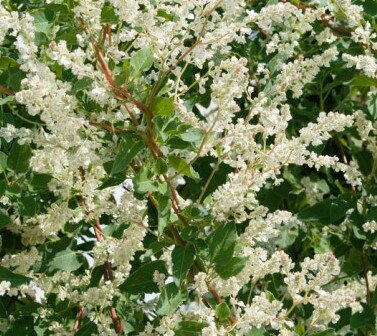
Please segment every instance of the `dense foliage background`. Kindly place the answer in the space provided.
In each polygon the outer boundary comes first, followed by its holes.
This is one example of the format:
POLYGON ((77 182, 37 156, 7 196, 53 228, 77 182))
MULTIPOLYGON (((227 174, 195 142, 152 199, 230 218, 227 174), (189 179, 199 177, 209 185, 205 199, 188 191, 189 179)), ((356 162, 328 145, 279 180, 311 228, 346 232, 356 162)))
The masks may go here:
POLYGON ((376 28, 377 2, 373 0, 290 1, 196 0, 0 0, 0 174, 0 216, 1 250, 0 273, 0 332, 6 336, 23 335, 282 335, 376 335, 377 275, 377 136, 377 39, 376 28))

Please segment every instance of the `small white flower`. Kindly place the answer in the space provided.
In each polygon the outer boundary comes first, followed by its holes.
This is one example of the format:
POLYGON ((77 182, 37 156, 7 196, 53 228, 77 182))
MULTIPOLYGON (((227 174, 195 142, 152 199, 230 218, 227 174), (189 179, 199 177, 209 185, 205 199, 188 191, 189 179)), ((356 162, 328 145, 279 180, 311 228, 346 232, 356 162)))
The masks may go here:
POLYGON ((10 289, 11 283, 12 282, 6 281, 2 281, 0 284, 0 296, 2 296, 10 289))

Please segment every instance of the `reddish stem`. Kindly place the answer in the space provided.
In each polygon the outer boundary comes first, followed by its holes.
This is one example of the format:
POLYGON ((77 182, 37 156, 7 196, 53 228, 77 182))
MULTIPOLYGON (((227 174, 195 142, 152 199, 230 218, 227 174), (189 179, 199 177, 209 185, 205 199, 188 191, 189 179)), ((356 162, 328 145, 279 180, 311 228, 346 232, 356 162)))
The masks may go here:
POLYGON ((366 259, 364 249, 362 249, 361 252, 361 260, 363 276, 365 281, 366 291, 366 300, 369 305, 371 302, 371 294, 369 282, 368 275, 367 267, 366 263, 366 259))
MULTIPOLYGON (((115 308, 111 306, 110 311, 110 315, 112 319, 116 333, 120 335, 124 334, 123 324, 117 313, 115 308)), ((103 264, 104 272, 104 277, 105 281, 110 281, 114 280, 114 277, 112 269, 111 264, 107 259, 103 264)), ((94 232, 97 242, 103 242, 103 231, 100 222, 96 217, 94 227, 94 232)), ((79 168, 82 180, 86 179, 85 178, 85 171, 83 167, 79 168)), ((85 207, 85 199, 81 197, 80 201, 80 205, 85 207)), ((90 215, 90 211, 86 209, 85 211, 86 215, 90 215)))
MULTIPOLYGON (((164 156, 161 150, 153 138, 153 135, 151 119, 153 118, 153 112, 150 107, 141 102, 134 98, 128 90, 122 86, 117 87, 116 82, 114 78, 111 74, 109 67, 106 61, 102 51, 96 43, 93 43, 95 51, 97 56, 99 67, 101 71, 112 88, 115 96, 119 99, 123 100, 127 99, 143 112, 144 112, 147 118, 148 124, 148 128, 146 134, 147 143, 155 157, 164 156)), ((130 106, 126 103, 124 103, 124 106, 128 112, 133 123, 137 126, 139 125, 135 114, 130 106)))
MULTIPOLYGON (((206 282, 207 287, 209 291, 212 295, 218 304, 221 304, 223 301, 219 294, 217 292, 212 286, 209 282, 206 282)), ((228 318, 229 322, 233 325, 237 322, 236 318, 232 313, 228 318)))
POLYGON ((76 318, 75 323, 74 321, 73 331, 76 332, 78 331, 80 323, 84 315, 84 307, 82 306, 80 306, 79 311, 76 318))
MULTIPOLYGON (((121 86, 117 88, 116 82, 111 73, 102 51, 95 42, 93 42, 94 48, 98 58, 99 68, 114 91, 115 96, 120 99, 128 99, 146 115, 148 123, 148 128, 146 134, 147 142, 154 158, 163 156, 163 153, 153 138, 153 134, 151 120, 153 116, 153 112, 150 107, 135 99, 127 89, 121 86)), ((168 176, 164 174, 164 178, 168 185, 172 195, 172 204, 174 212, 176 213, 179 219, 185 223, 185 220, 179 214, 179 200, 175 189, 168 176)), ((180 244, 184 245, 186 243, 180 236, 179 232, 174 227, 170 227, 172 233, 175 240, 180 244)), ((129 105, 126 102, 124 105, 129 113, 132 120, 137 127, 138 124, 137 118, 129 105)), ((216 290, 208 283, 207 284, 208 289, 219 303, 223 302, 216 290)), ((98 221, 95 226, 95 232, 97 240, 102 238, 102 230, 98 221)), ((112 276, 112 271, 109 263, 107 261, 104 265, 110 280, 112 276)), ((220 4, 222 0, 219 0, 205 15, 210 15, 220 4)), ((233 314, 229 318, 230 324, 235 324, 236 320, 233 314)), ((116 325, 117 319, 112 314, 114 325, 116 325)), ((195 42, 190 51, 200 42, 200 40, 195 42)), ((150 195, 151 202, 155 204, 156 200, 150 195)), ((204 33, 205 24, 201 29, 204 33)), ((84 31, 88 32, 84 26, 84 31)), ((186 56, 184 53, 181 58, 186 56)), ((123 331, 123 326, 121 326, 121 330, 123 331)), ((114 312, 116 314, 115 309, 114 312)))
POLYGON ((6 94, 9 95, 15 95, 15 91, 12 90, 2 85, 0 85, 0 91, 1 91, 6 94))
POLYGON ((89 124, 96 127, 101 128, 115 134, 125 134, 130 133, 130 131, 121 129, 115 128, 112 126, 107 124, 103 124, 99 122, 90 121, 89 124))

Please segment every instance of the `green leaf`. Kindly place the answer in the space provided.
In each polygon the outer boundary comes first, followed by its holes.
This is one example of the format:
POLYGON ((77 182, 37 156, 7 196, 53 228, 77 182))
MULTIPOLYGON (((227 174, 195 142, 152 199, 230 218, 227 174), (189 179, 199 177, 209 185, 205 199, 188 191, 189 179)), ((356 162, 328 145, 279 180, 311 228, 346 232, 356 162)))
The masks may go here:
POLYGON ((228 306, 225 302, 221 302, 223 303, 218 304, 215 309, 215 313, 217 317, 221 320, 227 319, 230 316, 231 312, 230 308, 228 306))
POLYGON ((124 283, 120 287, 119 285, 120 290, 124 291, 131 294, 150 293, 156 293, 160 291, 157 285, 153 280, 153 272, 157 271, 166 275, 168 274, 165 265, 164 261, 160 260, 155 260, 142 265, 126 279, 124 283))
POLYGON ((148 192, 152 192, 157 191, 157 186, 156 182, 152 180, 152 175, 150 171, 148 169, 144 168, 136 175, 133 181, 134 188, 137 193, 144 194, 148 192))
POLYGON ((4 172, 6 170, 7 166, 7 155, 5 153, 1 152, 0 153, 0 173, 4 172))
POLYGON ((330 224, 335 222, 344 217, 347 211, 355 206, 355 201, 350 194, 343 194, 337 198, 331 199, 327 199, 312 206, 301 210, 298 214, 299 219, 303 220, 312 221, 317 221, 324 224, 330 224))
POLYGON ((377 79, 373 78, 363 75, 358 75, 353 79, 352 83, 354 86, 369 87, 369 86, 373 87, 377 86, 377 79))
POLYGON ((365 0, 363 4, 364 12, 372 16, 377 16, 377 1, 375 0, 365 0))
POLYGON ((191 166, 183 159, 178 156, 172 155, 168 156, 168 160, 172 168, 176 170, 178 174, 183 174, 194 179, 195 180, 199 179, 199 174, 194 170, 192 166, 191 166))
MULTIPOLYGON (((0 70, 5 70, 11 68, 18 68, 19 66, 18 62, 14 59, 7 56, 1 56, 0 59, 0 70)), ((5 97, 8 98, 10 97, 5 97)))
POLYGON ((309 334, 311 336, 331 336, 335 334, 335 330, 332 328, 330 328, 322 331, 309 334))
POLYGON ((40 192, 47 191, 48 189, 48 184, 51 180, 52 178, 50 175, 46 174, 33 173, 32 176, 30 183, 30 184, 32 191, 36 192, 40 192))
MULTIPOLYGON (((126 70, 121 71, 117 74, 115 78, 116 86, 128 85, 126 84, 129 82, 130 76, 130 70, 128 69, 124 69, 126 70)), ((125 66, 122 67, 125 68, 125 66)), ((127 64, 126 62, 125 64, 127 64)))
POLYGON ((171 205, 172 207, 171 201, 169 196, 165 196, 157 193, 154 196, 158 204, 157 206, 158 216, 158 232, 161 236, 162 235, 165 228, 168 224, 170 219, 171 213, 171 205))
POLYGON ((30 217, 34 216, 37 212, 37 205, 36 198, 32 196, 22 196, 20 199, 20 213, 22 216, 26 216, 30 217))
POLYGON ((342 218, 343 218, 348 210, 354 207, 355 203, 352 198, 348 195, 343 195, 331 202, 330 211, 330 222, 333 223, 342 218))
POLYGON ((0 282, 4 281, 8 281, 11 283, 11 287, 17 287, 29 281, 30 280, 29 278, 22 275, 11 272, 11 271, 4 267, 0 266, 0 282))
POLYGON ((94 287, 98 287, 103 276, 104 272, 104 269, 102 264, 91 269, 91 277, 90 282, 88 286, 89 288, 94 287))
POLYGON ((67 4, 63 4, 51 3, 45 6, 46 10, 45 11, 46 15, 49 19, 51 22, 52 20, 56 23, 66 23, 70 24, 74 19, 74 17, 73 13, 69 8, 67 4))
POLYGON ((4 180, 0 180, 0 196, 4 195, 4 194, 7 189, 8 185, 6 181, 4 180))
POLYGON ((178 308, 179 305, 183 302, 184 298, 183 294, 181 292, 177 286, 173 283, 170 283, 165 286, 157 303, 156 307, 156 311, 158 315, 168 315, 178 308))
POLYGON ((175 282, 178 285, 185 279, 188 272, 194 261, 195 255, 195 248, 191 245, 184 247, 180 246, 176 246, 172 252, 172 264, 173 262, 172 270, 175 282))
POLYGON ((325 223, 329 223, 329 213, 331 204, 331 200, 327 198, 327 200, 317 203, 314 205, 306 208, 302 210, 298 213, 298 217, 303 220, 313 220, 324 221, 325 223))
POLYGON ((174 110, 174 97, 168 97, 170 98, 162 97, 155 97, 152 102, 151 107, 155 115, 159 115, 170 116, 173 114, 174 110))
POLYGON ((216 272, 224 279, 228 279, 233 276, 237 275, 244 268, 246 263, 248 259, 248 257, 231 257, 233 258, 229 259, 227 263, 217 263, 215 267, 216 272))
POLYGON ((131 58, 130 63, 131 67, 137 72, 140 72, 149 70, 153 64, 154 60, 153 53, 151 49, 152 48, 147 47, 139 50, 135 52, 131 58))
POLYGON ((101 23, 114 24, 116 25, 120 23, 119 18, 116 14, 113 8, 109 5, 105 5, 102 9, 101 14, 101 23))
POLYGON ((20 184, 18 183, 14 183, 10 185, 7 185, 7 193, 12 194, 12 196, 17 195, 17 198, 20 193, 21 195, 22 189, 22 188, 20 184))
POLYGON ((93 79, 88 77, 85 77, 80 79, 73 85, 72 89, 72 93, 74 94, 80 91, 91 88, 92 87, 93 79))
POLYGON ((178 327, 175 331, 175 336, 201 336, 202 334, 202 329, 208 325, 205 323, 193 321, 181 321, 178 325, 178 327))
POLYGON ((254 327, 244 336, 264 336, 266 331, 266 329, 264 328, 258 328, 254 327))
POLYGON ((6 309, 2 301, 0 299, 0 318, 7 318, 8 316, 8 314, 6 309))
POLYGON ((157 14, 158 17, 161 17, 167 20, 167 21, 171 21, 176 17, 172 14, 168 13, 164 10, 162 9, 158 9, 157 14))
POLYGON ((124 173, 120 173, 122 174, 118 174, 115 176, 111 176, 105 179, 102 184, 97 188, 100 190, 102 190, 113 186, 117 186, 123 183, 126 178, 126 174, 124 173))
POLYGON ((176 136, 172 136, 167 142, 166 144, 171 148, 173 149, 186 150, 190 150, 190 151, 194 149, 194 146, 189 142, 184 140, 180 137, 176 136))
POLYGON ((43 33, 47 35, 50 32, 53 25, 46 16, 45 10, 43 9, 39 9, 31 12, 31 14, 34 18, 34 24, 36 33, 37 32, 43 33))
POLYGON ((158 158, 156 161, 156 173, 159 174, 163 174, 167 173, 168 169, 168 165, 167 164, 163 158, 158 158))
POLYGON ((232 258, 235 247, 235 243, 237 238, 236 228, 234 223, 227 223, 229 224, 224 224, 218 227, 211 236, 209 240, 209 251, 210 261, 221 264, 227 264, 230 259, 232 258))
POLYGON ((131 135, 125 135, 122 139, 120 146, 119 151, 115 158, 113 166, 111 171, 111 175, 115 175, 125 170, 131 162, 134 157, 144 148, 144 142, 138 139, 131 135))
MULTIPOLYGON (((24 316, 20 318, 19 318, 12 323, 7 329, 5 333, 2 335, 7 336, 15 336, 22 335, 33 336, 35 335, 34 328, 34 318, 31 316, 24 316)), ((33 313, 37 313, 36 311, 33 313)))
POLYGON ((7 159, 7 163, 8 167, 17 173, 23 173, 27 171, 29 167, 29 161, 31 157, 31 149, 29 145, 28 144, 24 145, 20 145, 16 142, 15 142, 12 147, 8 157, 7 159))
POLYGON ((86 323, 82 323, 79 329, 75 334, 75 336, 90 336, 98 334, 98 331, 97 326, 94 322, 90 321, 86 323))
POLYGON ((368 176, 372 171, 374 162, 372 154, 368 151, 366 150, 361 151, 361 152, 354 154, 354 156, 356 159, 361 172, 364 176, 368 176))
POLYGON ((360 303, 363 307, 363 311, 356 313, 352 316, 350 320, 350 324, 351 328, 364 328, 369 325, 374 327, 376 318, 375 315, 374 311, 369 305, 365 303, 360 303))
POLYGON ((367 102, 366 101, 367 110, 368 114, 372 117, 372 120, 376 120, 377 118, 377 93, 372 94, 368 95, 367 102))
POLYGON ((66 249, 66 250, 58 252, 53 258, 53 259, 49 261, 48 266, 48 272, 52 272, 56 270, 61 270, 69 272, 72 272, 80 268, 83 264, 82 257, 77 251, 74 251, 70 249, 66 249))
POLYGON ((190 129, 188 130, 182 134, 181 133, 181 137, 184 141, 189 142, 195 143, 201 141, 203 137, 203 132, 197 129, 190 129))
POLYGON ((353 274, 356 272, 361 272, 362 270, 362 266, 360 262, 361 260, 361 252, 357 249, 353 247, 349 249, 348 257, 347 258, 343 264, 343 268, 342 269, 348 274, 353 274))
POLYGON ((299 234, 299 230, 297 225, 296 225, 292 227, 286 227, 282 226, 278 228, 280 232, 279 236, 276 240, 276 245, 283 249, 287 248, 292 245, 295 241, 299 234))

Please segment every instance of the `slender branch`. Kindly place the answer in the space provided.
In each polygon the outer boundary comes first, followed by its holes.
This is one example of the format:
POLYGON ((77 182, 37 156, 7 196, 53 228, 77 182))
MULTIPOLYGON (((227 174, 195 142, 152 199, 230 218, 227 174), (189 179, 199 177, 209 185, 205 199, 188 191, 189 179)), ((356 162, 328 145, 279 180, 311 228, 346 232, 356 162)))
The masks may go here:
POLYGON ((79 311, 77 315, 76 319, 74 323, 73 330, 73 332, 77 332, 79 328, 80 323, 84 315, 84 307, 82 306, 80 306, 79 311))
MULTIPOLYGON (((173 226, 169 226, 169 229, 173 237, 175 244, 179 246, 183 246, 183 247, 187 245, 187 243, 181 236, 178 230, 173 226)), ((208 280, 206 284, 209 291, 213 296, 216 300, 219 303, 224 302, 223 301, 220 296, 215 289, 208 280)), ((200 272, 205 272, 204 266, 201 260, 197 259, 194 263, 193 266, 194 274, 200 272)), ((153 205, 157 207, 158 203, 151 193, 149 193, 149 197, 153 205)), ((185 219, 181 216, 180 215, 177 209, 173 206, 173 208, 175 212, 180 220, 187 224, 185 219)), ((235 324, 236 323, 236 319, 234 315, 232 315, 228 318, 231 324, 235 324)), ((180 202, 178 200, 178 198, 176 202, 180 202)), ((177 203, 177 206, 179 206, 179 203, 177 203)))
POLYGON ((0 92, 2 92, 8 95, 15 95, 16 92, 2 85, 0 85, 0 92))
POLYGON ((172 198, 178 208, 179 208, 179 201, 177 192, 174 187, 171 181, 167 175, 165 174, 163 174, 163 176, 166 182, 167 183, 172 195, 172 198))
MULTIPOLYGON (((43 126, 46 124, 42 123, 33 121, 26 118, 21 115, 14 109, 12 109, 12 113, 22 120, 30 124, 38 126, 43 126)), ((0 85, 0 91, 9 96, 13 96, 17 93, 16 92, 2 85, 0 85)))
POLYGON ((199 197, 196 202, 198 204, 200 204, 204 196, 207 189, 208 189, 209 185, 213 178, 220 165, 220 159, 219 159, 216 164, 206 182, 202 189, 201 193, 199 197))
POLYGON ((119 129, 107 124, 105 124, 98 122, 90 121, 89 124, 96 127, 101 128, 115 134, 127 134, 131 132, 132 131, 127 130, 119 129))
POLYGON ((30 120, 26 118, 21 115, 13 108, 12 109, 12 113, 20 119, 29 124, 36 126, 45 126, 45 124, 43 123, 38 122, 30 120))
MULTIPOLYGON (((124 335, 124 329, 123 324, 117 313, 115 308, 111 306, 110 311, 110 315, 113 322, 116 333, 120 335, 124 335)), ((114 277, 112 269, 111 264, 107 259, 103 264, 104 272, 104 277, 105 281, 113 281, 114 277)), ((103 242, 104 238, 103 237, 103 231, 100 222, 98 218, 96 218, 93 228, 94 228, 94 232, 97 242, 103 242)), ((85 171, 83 167, 79 168, 82 180, 86 179, 85 178, 85 171)), ((85 200, 84 198, 80 198, 80 204, 86 208, 85 200)), ((87 208, 84 214, 88 215, 91 213, 87 208)))
MULTIPOLYGON (((210 282, 206 282, 207 287, 209 291, 212 295, 218 304, 220 304, 224 302, 217 292, 212 286, 210 282)), ((237 321, 235 316, 232 313, 228 318, 229 321, 232 325, 236 324, 237 321)))
MULTIPOLYGON (((350 37, 352 34, 352 29, 348 28, 343 25, 339 24, 334 25, 332 21, 327 17, 327 13, 326 15, 325 13, 321 15, 321 22, 332 31, 335 36, 340 37, 345 36, 350 37)), ((296 6, 298 8, 303 10, 310 9, 316 9, 314 6, 308 5, 304 3, 300 2, 297 4, 293 2, 291 3, 296 6)), ((364 49, 366 49, 372 52, 373 54, 377 54, 377 51, 373 49, 370 49, 369 46, 364 43, 360 42, 359 41, 359 45, 364 49)), ((337 6, 338 6, 340 10, 344 12, 340 5, 337 2, 337 6)))
POLYGON ((366 258, 365 254, 364 249, 361 249, 361 261, 363 276, 365 281, 366 291, 366 300, 369 305, 371 302, 371 293, 369 281, 368 276, 368 274, 366 262, 366 258))
POLYGON ((109 24, 105 24, 101 27, 103 28, 102 37, 102 42, 104 43, 106 41, 106 37, 108 37, 108 40, 110 47, 112 44, 111 29, 109 24))
POLYGON ((110 314, 112 319, 115 326, 115 329, 118 334, 124 334, 124 330, 123 325, 121 320, 117 314, 116 309, 113 307, 111 307, 110 310, 110 314))
POLYGON ((203 24, 199 33, 195 41, 178 59, 175 64, 169 68, 169 72, 175 69, 179 64, 182 61, 193 51, 193 49, 201 43, 201 40, 204 35, 208 22, 208 18, 220 5, 222 1, 223 0, 219 0, 214 6, 204 12, 205 16, 205 18, 203 24))
MULTIPOLYGON (((116 87, 116 82, 112 75, 107 63, 101 50, 95 42, 92 43, 98 58, 99 68, 114 91, 115 96, 120 99, 128 99, 146 115, 148 124, 146 135, 147 142, 153 156, 156 158, 163 155, 163 153, 153 138, 153 131, 150 123, 153 116, 153 112, 150 107, 134 99, 128 90, 123 87, 116 87)), ((179 213, 179 203, 178 194, 168 176, 164 174, 164 178, 168 185, 171 192, 173 209, 181 222, 186 223, 186 221, 179 213)), ((169 228, 177 244, 184 246, 187 244, 180 235, 178 231, 174 226, 170 226, 169 228)), ((138 125, 137 119, 129 105, 125 102, 124 106, 130 114, 130 116, 135 125, 138 125)), ((94 228, 97 240, 102 238, 102 230, 98 221, 94 228)), ((222 302, 221 298, 215 289, 208 282, 207 287, 213 296, 222 302)), ((107 260, 104 265, 108 277, 111 279, 112 273, 110 264, 107 260)), ((221 4, 222 0, 219 0, 210 10, 206 12, 207 17, 221 4)), ((111 315, 115 326, 117 327, 117 322, 119 321, 116 316, 111 315)), ((199 262, 195 262, 194 264, 201 272, 203 269, 199 262)), ((237 321, 233 315, 229 317, 229 321, 233 324, 237 321)), ((153 197, 150 193, 149 197, 154 205, 156 204, 156 200, 153 201, 153 197)), ((123 332, 123 327, 121 324, 119 330, 123 332)), ((84 26, 84 30, 89 35, 88 31, 84 26)), ((194 43, 194 47, 200 42, 194 43)), ((116 314, 115 309, 111 312, 116 314)), ((205 27, 201 29, 204 31, 205 27)))
MULTIPOLYGON (((128 90, 122 86, 117 87, 115 78, 112 76, 111 71, 106 60, 102 51, 98 45, 94 40, 92 44, 96 54, 98 62, 99 68, 104 75, 107 81, 112 88, 114 93, 115 97, 121 100, 128 100, 143 112, 146 116, 147 123, 146 140, 152 152, 155 157, 164 156, 161 150, 153 138, 153 123, 152 125, 153 112, 150 107, 141 102, 134 98, 128 90)), ((135 114, 129 104, 125 103, 124 102, 124 106, 128 112, 133 123, 137 126, 139 125, 135 114)), ((87 34, 89 32, 86 30, 87 34)))
MULTIPOLYGON (((337 133, 335 140, 340 152, 342 161, 345 165, 349 165, 349 163, 346 155, 344 149, 343 145, 339 139, 339 135, 337 133)), ((356 192, 356 189, 354 185, 351 185, 351 188, 352 192, 356 192)))

